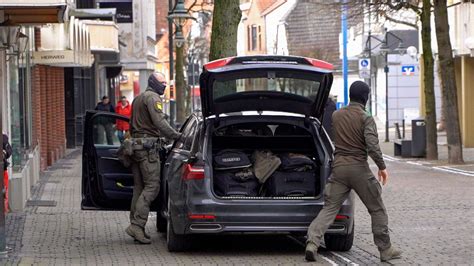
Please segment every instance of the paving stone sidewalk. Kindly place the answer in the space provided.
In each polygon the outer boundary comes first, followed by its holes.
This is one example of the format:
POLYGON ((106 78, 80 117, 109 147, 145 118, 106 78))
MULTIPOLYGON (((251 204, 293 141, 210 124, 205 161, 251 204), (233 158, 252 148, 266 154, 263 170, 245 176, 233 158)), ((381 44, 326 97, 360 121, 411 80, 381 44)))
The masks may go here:
MULTIPOLYGON (((137 245, 123 232, 128 223, 128 212, 92 211, 80 211, 81 189, 81 160, 80 151, 74 151, 43 174, 39 185, 35 187, 33 200, 47 200, 57 202, 55 207, 44 207, 32 206, 22 213, 7 214, 7 226, 8 244, 12 249, 8 260, 1 260, 0 264, 45 265, 85 265, 150 265, 233 264, 244 265, 279 264, 298 265, 304 263, 303 253, 304 249, 300 242, 285 236, 270 236, 266 235, 246 236, 241 235, 208 237, 199 238, 198 245, 195 251, 184 253, 168 253, 166 248, 164 235, 158 234, 154 228, 155 217, 151 217, 146 230, 151 233, 154 244, 145 246, 137 245)), ((391 173, 390 184, 384 188, 383 195, 390 218, 390 227, 393 243, 404 251, 404 258, 392 262, 396 264, 474 264, 474 178, 457 174, 451 174, 397 161, 390 161, 386 163, 391 173)), ((353 248, 348 252, 330 252, 322 250, 321 254, 325 257, 319 264, 338 263, 379 264, 378 253, 373 243, 369 215, 361 203, 357 200, 356 215, 356 236, 353 248)))

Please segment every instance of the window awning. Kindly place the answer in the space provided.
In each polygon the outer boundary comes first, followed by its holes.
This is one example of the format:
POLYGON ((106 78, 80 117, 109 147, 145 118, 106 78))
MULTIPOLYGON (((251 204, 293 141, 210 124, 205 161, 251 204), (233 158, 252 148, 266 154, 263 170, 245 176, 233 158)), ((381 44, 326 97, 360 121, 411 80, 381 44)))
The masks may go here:
POLYGON ((31 24, 61 23, 67 20, 67 13, 68 9, 71 4, 71 0, 0 0, 0 26, 13 26, 31 24))
POLYGON ((83 23, 88 26, 90 37, 90 48, 91 52, 95 53, 102 52, 106 52, 119 53, 118 28, 117 23, 110 21, 88 20, 82 20, 83 23))

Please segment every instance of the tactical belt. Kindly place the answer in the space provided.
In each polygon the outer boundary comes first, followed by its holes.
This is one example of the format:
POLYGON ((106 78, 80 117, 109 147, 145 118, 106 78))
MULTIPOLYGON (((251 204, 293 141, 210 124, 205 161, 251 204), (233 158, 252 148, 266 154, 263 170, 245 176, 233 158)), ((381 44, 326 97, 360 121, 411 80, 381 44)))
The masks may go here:
POLYGON ((159 138, 139 138, 135 137, 131 139, 133 144, 132 143, 133 150, 146 150, 157 149, 161 146, 161 142, 159 138))

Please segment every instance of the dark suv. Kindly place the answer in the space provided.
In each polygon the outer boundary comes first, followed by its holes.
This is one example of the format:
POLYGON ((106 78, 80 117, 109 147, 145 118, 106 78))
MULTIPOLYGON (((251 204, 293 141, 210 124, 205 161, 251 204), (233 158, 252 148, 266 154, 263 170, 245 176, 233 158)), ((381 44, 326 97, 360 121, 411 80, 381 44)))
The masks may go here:
MULTIPOLYGON (((315 59, 287 56, 251 56, 227 58, 211 62, 204 66, 200 81, 202 112, 192 114, 181 128, 184 137, 174 143, 168 152, 162 152, 162 163, 161 192, 153 206, 157 213, 157 230, 167 233, 167 243, 169 251, 181 251, 190 247, 193 234, 218 234, 238 232, 249 233, 264 232, 285 233, 303 235, 324 204, 324 188, 331 171, 333 145, 320 123, 333 79, 331 64, 315 59), (230 196, 218 195, 215 190, 215 170, 213 166, 213 156, 222 150, 237 150, 250 153, 256 150, 269 150, 276 154, 289 153, 307 154, 317 165, 315 195, 309 196, 294 195, 284 196, 273 196, 264 194, 256 196, 230 196), (230 134, 238 130, 246 134, 230 134)), ((129 169, 124 168, 116 158, 120 140, 112 133, 113 140, 108 140, 107 123, 128 119, 115 114, 99 112, 88 112, 86 116, 83 158, 82 209, 128 210, 132 196, 133 178, 129 169)), ((353 195, 344 204, 325 237, 326 246, 330 249, 344 251, 351 249, 354 235, 354 212, 353 195)))

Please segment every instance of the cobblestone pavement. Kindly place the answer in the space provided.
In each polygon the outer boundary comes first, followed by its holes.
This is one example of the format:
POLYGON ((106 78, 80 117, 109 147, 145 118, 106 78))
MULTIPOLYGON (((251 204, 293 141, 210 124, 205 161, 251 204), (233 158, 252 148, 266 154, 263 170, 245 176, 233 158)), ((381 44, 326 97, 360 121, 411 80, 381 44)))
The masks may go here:
MULTIPOLYGON (((264 235, 244 236, 240 235, 205 237, 199 238, 197 250, 186 253, 167 253, 164 236, 154 230, 155 217, 151 217, 147 230, 152 236, 154 244, 145 246, 137 245, 123 232, 128 222, 128 212, 80 211, 81 187, 81 159, 79 151, 75 151, 52 167, 43 175, 39 186, 35 187, 33 199, 57 201, 56 207, 28 207, 24 213, 9 214, 7 218, 8 244, 12 249, 8 260, 0 261, 0 265, 5 263, 30 265, 99 264, 251 264, 302 264, 304 249, 301 241, 285 236, 274 236, 264 235)), ((474 177, 444 172, 396 161, 387 163, 392 175, 389 185, 385 187, 383 193, 390 220, 390 229, 393 242, 404 251, 404 259, 391 261, 396 264, 474 264, 474 211, 472 206, 474 202, 474 177)), ((370 218, 363 205, 358 201, 356 211, 356 235, 353 249, 348 252, 332 252, 321 250, 323 257, 321 264, 375 264, 379 263, 377 250, 373 244, 370 226, 370 218)))

